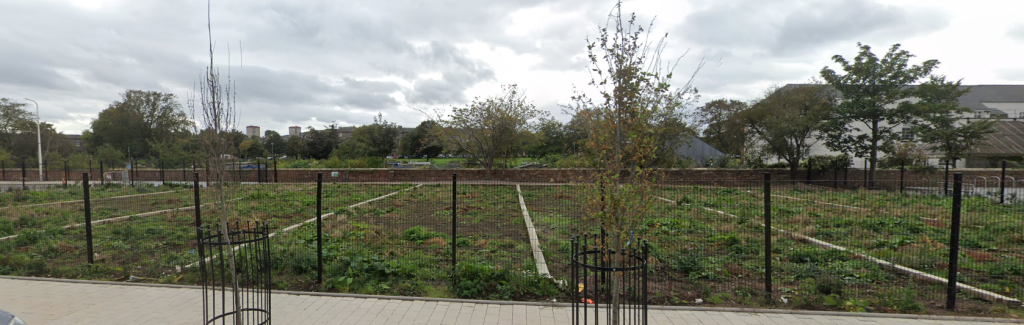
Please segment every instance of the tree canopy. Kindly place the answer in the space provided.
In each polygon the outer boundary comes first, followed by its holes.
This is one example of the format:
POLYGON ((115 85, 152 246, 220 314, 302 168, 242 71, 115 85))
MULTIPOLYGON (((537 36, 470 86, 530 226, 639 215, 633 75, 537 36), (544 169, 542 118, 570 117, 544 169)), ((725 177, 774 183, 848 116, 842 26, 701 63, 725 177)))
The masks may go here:
POLYGON ((427 116, 439 125, 434 130, 435 136, 452 152, 464 152, 484 167, 489 178, 498 159, 512 157, 519 153, 512 150, 520 145, 524 135, 531 127, 531 121, 546 116, 546 112, 537 109, 533 104, 528 102, 525 95, 516 84, 503 86, 500 94, 486 98, 475 98, 469 106, 455 108, 446 119, 439 111, 427 116))
POLYGON ((409 133, 403 136, 399 144, 399 151, 401 155, 413 157, 418 157, 435 158, 443 152, 444 147, 441 143, 431 132, 434 128, 438 127, 437 123, 430 120, 426 120, 421 123, 409 133))
POLYGON ((883 57, 879 58, 871 50, 870 46, 859 43, 860 52, 851 62, 840 55, 833 56, 833 61, 839 65, 844 73, 837 72, 826 66, 821 71, 821 77, 836 90, 842 94, 842 99, 828 119, 829 121, 820 134, 829 149, 868 158, 870 163, 869 181, 873 184, 880 150, 899 140, 902 134, 895 129, 901 124, 910 123, 913 118, 912 112, 894 104, 913 95, 907 86, 912 84, 929 75, 934 68, 940 63, 936 60, 928 60, 919 65, 912 65, 908 62, 915 56, 900 48, 900 44, 894 44, 883 57))
POLYGON ((834 110, 836 99, 831 90, 825 85, 817 83, 802 85, 795 85, 784 87, 773 86, 766 91, 765 96, 749 109, 738 114, 739 117, 764 145, 768 153, 775 155, 789 164, 791 177, 795 179, 801 161, 807 156, 809 149, 814 143, 812 135, 819 130, 825 117, 834 110))
POLYGON ((989 120, 979 120, 962 123, 961 119, 963 114, 971 112, 971 109, 959 105, 959 98, 971 90, 967 88, 962 88, 959 80, 955 82, 949 81, 943 76, 932 76, 928 81, 914 88, 913 93, 920 100, 916 103, 904 103, 918 117, 913 123, 913 130, 920 141, 929 145, 932 150, 942 153, 945 160, 954 161, 965 158, 969 150, 979 144, 986 135, 994 132, 995 121, 989 120))
POLYGON ((393 123, 386 121, 381 114, 374 118, 374 123, 358 127, 353 130, 352 136, 339 146, 340 152, 338 156, 349 158, 374 157, 383 159, 394 152, 398 145, 398 138, 401 132, 401 127, 393 123))
POLYGON ((697 108, 697 121, 705 127, 701 132, 701 139, 713 147, 727 154, 734 155, 743 155, 747 140, 746 125, 736 116, 750 107, 747 103, 737 100, 723 98, 711 101, 697 108))
POLYGON ((112 103, 105 109, 99 113, 98 117, 91 122, 90 129, 84 133, 83 137, 91 151, 103 145, 108 144, 126 153, 130 150, 132 157, 151 157, 151 142, 165 142, 189 133, 191 123, 188 117, 184 112, 181 105, 174 94, 153 91, 129 90, 121 94, 122 98, 112 103))

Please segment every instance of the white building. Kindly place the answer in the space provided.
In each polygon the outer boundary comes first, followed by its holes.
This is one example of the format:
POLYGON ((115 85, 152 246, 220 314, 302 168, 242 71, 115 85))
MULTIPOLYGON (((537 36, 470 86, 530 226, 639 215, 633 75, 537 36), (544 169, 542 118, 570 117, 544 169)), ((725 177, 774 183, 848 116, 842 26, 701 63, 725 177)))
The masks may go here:
MULTIPOLYGON (((969 123, 973 120, 982 119, 998 119, 999 121, 995 127, 995 132, 987 136, 981 144, 968 153, 967 158, 956 162, 956 168, 977 168, 994 167, 1000 160, 1008 158, 1018 158, 1024 155, 1024 85, 964 85, 971 90, 960 98, 960 106, 971 108, 972 112, 964 115, 960 123, 969 123)), ((824 141, 815 141, 809 151, 809 155, 836 155, 841 153, 832 151, 825 147, 824 141)), ((896 130, 903 132, 903 141, 917 141, 909 126, 897 126, 896 130)), ((929 165, 943 165, 940 152, 929 152, 929 165)), ((863 123, 855 122, 847 127, 860 129, 859 133, 866 133, 871 128, 863 123)), ((854 158, 854 167, 862 167, 862 160, 854 158)), ((910 98, 909 101, 917 102, 918 98, 910 98)), ((890 109, 896 108, 895 104, 886 107, 890 109)), ((880 158, 885 154, 879 152, 880 158)))

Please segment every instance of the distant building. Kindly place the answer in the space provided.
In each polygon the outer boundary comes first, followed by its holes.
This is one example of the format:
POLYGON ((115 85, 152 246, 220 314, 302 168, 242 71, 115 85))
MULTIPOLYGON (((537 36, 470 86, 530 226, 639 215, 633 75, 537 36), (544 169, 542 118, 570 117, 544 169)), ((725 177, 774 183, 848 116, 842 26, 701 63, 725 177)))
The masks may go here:
POLYGON ((713 160, 727 155, 703 141, 695 137, 692 137, 689 143, 681 146, 675 149, 676 155, 681 158, 691 158, 699 167, 718 167, 716 166, 709 166, 713 160))
POLYGON ((301 127, 297 126, 292 126, 288 128, 288 136, 301 136, 302 131, 301 127))
POLYGON ((247 126, 246 129, 246 135, 250 138, 259 138, 261 137, 260 128, 259 126, 247 126))

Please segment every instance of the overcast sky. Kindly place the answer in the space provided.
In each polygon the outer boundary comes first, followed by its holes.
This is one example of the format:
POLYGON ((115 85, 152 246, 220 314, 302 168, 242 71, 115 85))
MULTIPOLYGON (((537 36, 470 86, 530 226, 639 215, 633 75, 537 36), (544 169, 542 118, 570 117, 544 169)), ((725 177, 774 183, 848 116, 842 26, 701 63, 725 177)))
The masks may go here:
MULTIPOLYGON (((565 119, 558 104, 567 104, 574 86, 585 88, 589 78, 585 53, 586 37, 594 37, 613 5, 613 1, 571 0, 482 1, 478 0, 311 1, 277 0, 214 0, 211 13, 216 64, 225 71, 230 57, 231 76, 237 83, 239 126, 256 125, 286 134, 288 126, 358 125, 369 123, 379 111, 389 120, 411 128, 424 119, 414 108, 463 106, 475 97, 497 94, 502 84, 518 83, 537 106, 565 119)), ((868 44, 881 56, 894 42, 916 55, 915 63, 931 58, 941 61, 937 73, 972 84, 1024 84, 1024 18, 1024 2, 1010 1, 732 0, 625 1, 623 10, 636 13, 644 23, 654 18, 654 34, 669 33, 665 59, 683 56, 676 70, 677 76, 689 76, 702 59, 708 64, 695 77, 702 101, 719 98, 754 99, 771 85, 806 81, 831 62, 831 55, 856 56, 856 42, 868 44)), ((183 104, 207 63, 206 0, 0 0, 0 96, 20 100, 26 97, 39 101, 42 119, 68 134, 78 134, 125 89, 157 90, 176 94, 183 104)))

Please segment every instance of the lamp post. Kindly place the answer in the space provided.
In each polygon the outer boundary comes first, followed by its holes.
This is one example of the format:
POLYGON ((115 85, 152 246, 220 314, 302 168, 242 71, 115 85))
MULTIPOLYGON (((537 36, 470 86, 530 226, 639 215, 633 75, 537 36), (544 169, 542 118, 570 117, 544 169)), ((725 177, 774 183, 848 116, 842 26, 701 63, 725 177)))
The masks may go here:
POLYGON ((29 98, 25 98, 25 99, 34 103, 36 107, 37 113, 37 130, 38 152, 39 174, 39 181, 43 181, 44 177, 43 176, 43 163, 41 143, 41 125, 39 111, 39 107, 37 102, 29 98))

